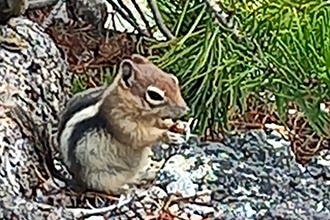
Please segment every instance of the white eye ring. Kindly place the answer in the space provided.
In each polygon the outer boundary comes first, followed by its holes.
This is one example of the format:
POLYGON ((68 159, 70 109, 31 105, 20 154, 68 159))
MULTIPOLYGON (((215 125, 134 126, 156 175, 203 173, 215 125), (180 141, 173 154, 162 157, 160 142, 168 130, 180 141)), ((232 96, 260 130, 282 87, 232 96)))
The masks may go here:
POLYGON ((149 86, 147 89, 146 94, 146 98, 147 102, 148 102, 152 105, 159 105, 163 103, 164 103, 165 100, 164 95, 165 97, 165 92, 162 90, 154 86, 149 86))

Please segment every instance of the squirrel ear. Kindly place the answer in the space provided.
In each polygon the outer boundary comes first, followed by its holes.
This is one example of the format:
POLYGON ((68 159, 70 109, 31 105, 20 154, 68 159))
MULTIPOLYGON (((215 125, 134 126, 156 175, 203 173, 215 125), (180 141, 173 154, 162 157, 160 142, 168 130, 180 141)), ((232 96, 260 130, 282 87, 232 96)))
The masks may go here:
POLYGON ((131 59, 132 59, 134 63, 141 64, 145 64, 149 63, 149 60, 141 55, 137 54, 133 54, 131 57, 131 59))
POLYGON ((134 79, 134 70, 132 64, 129 60, 123 60, 120 66, 121 72, 121 83, 124 88, 130 88, 132 86, 134 79))

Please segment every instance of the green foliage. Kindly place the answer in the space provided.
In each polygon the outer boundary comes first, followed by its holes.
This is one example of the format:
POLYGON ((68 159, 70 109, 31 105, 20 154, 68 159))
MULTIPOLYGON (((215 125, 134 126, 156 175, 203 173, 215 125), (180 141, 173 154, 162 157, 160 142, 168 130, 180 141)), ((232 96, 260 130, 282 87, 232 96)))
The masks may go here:
POLYGON ((162 68, 177 75, 182 83, 183 93, 192 109, 192 115, 199 120, 195 131, 202 133, 210 126, 219 123, 222 127, 227 128, 227 119, 238 111, 242 113, 246 110, 246 98, 251 94, 257 94, 261 91, 269 91, 275 95, 277 111, 284 120, 287 113, 287 102, 294 101, 303 111, 315 130, 320 134, 329 136, 329 132, 326 128, 329 124, 328 116, 320 110, 320 103, 325 100, 330 101, 330 25, 330 3, 325 1, 308 0, 302 1, 278 0, 266 1, 258 0, 250 1, 246 0, 233 2, 229 0, 222 1, 222 7, 224 11, 234 13, 232 18, 238 26, 237 31, 220 23, 215 17, 215 15, 206 4, 196 0, 179 1, 175 0, 163 0, 157 1, 167 26, 177 36, 172 42, 159 44, 153 46, 151 59, 162 68), (311 80, 318 83, 311 84, 311 80))
POLYGON ((93 83, 97 85, 95 86, 109 85, 113 79, 116 71, 116 65, 112 67, 101 68, 97 71, 98 75, 99 76, 94 76, 96 75, 91 73, 93 72, 88 72, 88 71, 83 74, 79 73, 75 73, 74 75, 72 93, 74 94, 85 90, 94 86, 90 86, 90 81, 93 81, 93 79, 97 78, 100 83, 93 83))

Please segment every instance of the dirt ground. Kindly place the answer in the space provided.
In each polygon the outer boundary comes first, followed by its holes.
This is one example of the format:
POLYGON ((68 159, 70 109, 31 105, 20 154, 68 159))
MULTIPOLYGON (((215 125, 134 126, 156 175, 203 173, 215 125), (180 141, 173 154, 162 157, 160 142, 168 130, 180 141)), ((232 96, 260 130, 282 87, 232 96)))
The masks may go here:
MULTIPOLYGON (((135 52, 135 45, 134 41, 129 34, 122 33, 106 32, 101 33, 98 29, 88 24, 83 24, 76 22, 71 22, 67 24, 60 20, 56 20, 46 31, 54 40, 67 60, 71 70, 82 79, 83 83, 86 83, 87 87, 93 87, 101 85, 100 69, 105 69, 116 65, 125 57, 130 55, 135 52)), ((26 14, 28 18, 40 24, 41 24, 48 15, 51 10, 51 7, 46 7, 41 9, 28 10, 26 14)))

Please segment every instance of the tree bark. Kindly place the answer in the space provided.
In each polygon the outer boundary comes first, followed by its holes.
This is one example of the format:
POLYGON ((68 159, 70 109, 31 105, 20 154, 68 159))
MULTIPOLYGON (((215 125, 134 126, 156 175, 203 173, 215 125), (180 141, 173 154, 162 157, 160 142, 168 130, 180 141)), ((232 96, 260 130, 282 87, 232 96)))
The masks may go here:
POLYGON ((39 157, 37 147, 32 143, 28 141, 22 128, 18 126, 14 118, 9 118, 7 114, 12 105, 18 105, 28 112, 36 125, 40 127, 43 123, 56 124, 58 111, 59 113, 71 95, 72 75, 68 70, 67 64, 62 58, 58 49, 50 37, 43 32, 42 28, 31 21, 27 19, 19 18, 12 18, 6 26, 0 26, 1 39, 0 42, 0 56, 1 60, 0 71, 0 150, 1 154, 0 167, 0 219, 23 219, 42 219, 50 214, 55 217, 64 216, 63 210, 53 207, 50 209, 44 209, 40 208, 41 204, 32 201, 32 197, 41 180, 38 174, 44 169, 39 157))
POLYGON ((59 1, 63 1, 61 0, 27 0, 28 4, 28 9, 35 9, 42 8, 54 5, 59 1))

